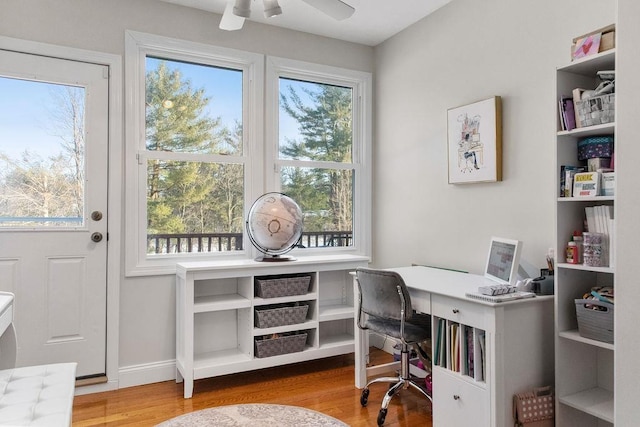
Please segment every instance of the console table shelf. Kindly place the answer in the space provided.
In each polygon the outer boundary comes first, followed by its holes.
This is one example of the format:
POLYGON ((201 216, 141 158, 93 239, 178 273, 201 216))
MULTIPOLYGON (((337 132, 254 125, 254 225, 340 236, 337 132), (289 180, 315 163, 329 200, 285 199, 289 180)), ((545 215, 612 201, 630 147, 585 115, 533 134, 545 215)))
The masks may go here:
POLYGON ((368 265, 368 257, 353 255, 299 257, 296 261, 271 263, 249 260, 186 262, 177 265, 176 284, 176 382, 184 382, 184 398, 192 397, 194 380, 349 353, 354 351, 354 299, 351 272, 359 267, 368 265), (255 310, 274 304, 292 305, 305 302, 309 306, 305 320, 296 324, 259 328, 255 324, 255 310), (304 294, 269 298, 258 297, 255 287, 256 279, 295 277, 299 275, 310 276, 309 290, 304 294), (306 332, 306 341, 301 351, 264 357, 256 357, 256 341, 270 335, 284 339, 291 332, 306 332))

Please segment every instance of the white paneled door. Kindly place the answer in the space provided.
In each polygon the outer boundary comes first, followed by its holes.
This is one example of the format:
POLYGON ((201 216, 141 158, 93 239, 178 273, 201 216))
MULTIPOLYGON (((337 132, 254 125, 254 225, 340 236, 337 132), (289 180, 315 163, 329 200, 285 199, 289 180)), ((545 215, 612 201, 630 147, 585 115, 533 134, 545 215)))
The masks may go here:
POLYGON ((108 144, 108 67, 99 65, 0 50, 0 290, 16 293, 15 324, 18 343, 17 366, 70 361, 78 362, 77 376, 82 377, 98 376, 106 373, 107 162, 108 144))

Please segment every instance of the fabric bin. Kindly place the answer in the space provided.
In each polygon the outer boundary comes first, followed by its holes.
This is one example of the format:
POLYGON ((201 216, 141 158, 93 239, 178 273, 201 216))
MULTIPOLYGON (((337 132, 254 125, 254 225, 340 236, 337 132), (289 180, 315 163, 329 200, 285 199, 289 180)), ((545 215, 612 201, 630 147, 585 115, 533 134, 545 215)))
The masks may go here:
POLYGON ((613 122, 615 118, 615 93, 604 94, 606 95, 595 96, 575 102, 575 105, 579 122, 581 127, 585 127, 613 122))
POLYGON ((294 305, 284 304, 278 305, 270 305, 255 308, 255 324, 257 328, 266 328, 303 323, 306 319, 309 305, 307 304, 294 305))
POLYGON ((303 276, 283 277, 255 278, 255 290, 256 296, 263 298, 273 298, 286 296, 303 295, 307 293, 311 279, 311 275, 301 275, 303 276))
POLYGON ((258 358, 262 358, 303 351, 306 343, 307 336, 307 332, 297 332, 289 334, 284 334, 272 336, 255 337, 255 356, 258 358))
POLYGON ((578 160, 585 160, 593 158, 608 158, 612 157, 614 140, 613 136, 591 136, 579 140, 577 144, 578 154, 578 160))
POLYGON ((579 333, 582 337, 613 344, 614 340, 614 305, 609 303, 593 299, 576 299, 575 302, 579 333), (593 309, 588 306, 600 307, 600 309, 593 309))

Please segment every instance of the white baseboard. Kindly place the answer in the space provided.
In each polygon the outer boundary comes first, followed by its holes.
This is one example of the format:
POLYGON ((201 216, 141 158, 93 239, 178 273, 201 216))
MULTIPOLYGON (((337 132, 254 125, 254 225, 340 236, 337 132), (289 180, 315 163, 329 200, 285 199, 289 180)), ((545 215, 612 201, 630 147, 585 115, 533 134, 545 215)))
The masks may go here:
POLYGON ((169 360, 160 362, 146 364, 134 365, 120 368, 119 373, 119 388, 123 388, 147 384, 171 380, 175 380, 176 376, 176 364, 175 360, 169 360))
POLYGON ((172 380, 176 379, 176 364, 175 359, 161 362, 127 366, 119 369, 117 380, 110 380, 106 383, 80 387, 76 387, 75 391, 75 395, 81 395, 109 391, 124 388, 172 380))

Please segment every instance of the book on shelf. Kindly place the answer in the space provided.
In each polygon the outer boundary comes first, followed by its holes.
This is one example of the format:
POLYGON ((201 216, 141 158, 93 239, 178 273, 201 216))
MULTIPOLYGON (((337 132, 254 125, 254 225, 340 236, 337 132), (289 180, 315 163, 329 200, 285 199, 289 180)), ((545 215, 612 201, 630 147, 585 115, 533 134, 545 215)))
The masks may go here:
POLYGON ((585 167, 580 166, 568 165, 560 165, 560 197, 571 197, 573 192, 573 176, 577 173, 585 172, 585 167))
POLYGON ((570 131, 576 128, 576 117, 573 98, 574 97, 562 96, 559 101, 559 112, 560 116, 561 130, 570 131))
POLYGON ((450 361, 451 359, 450 369, 457 372, 459 369, 458 361, 459 341, 458 335, 459 329, 459 325, 453 322, 450 326, 451 330, 450 361))
POLYGON ((465 328, 466 353, 466 374, 473 378, 474 376, 474 332, 473 328, 465 328))
POLYGON ((485 332, 482 330, 477 330, 476 338, 478 351, 477 356, 477 360, 475 364, 475 378, 480 381, 484 381, 485 377, 485 370, 484 366, 485 358, 484 356, 485 352, 485 332))
POLYGON ((434 360, 436 365, 442 366, 442 357, 441 357, 443 341, 445 319, 438 319, 438 325, 436 335, 436 342, 434 354, 434 360))
POLYGON ((581 172, 575 174, 573 178, 573 191, 572 193, 573 197, 594 197, 600 195, 600 190, 601 178, 599 172, 581 172))

